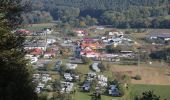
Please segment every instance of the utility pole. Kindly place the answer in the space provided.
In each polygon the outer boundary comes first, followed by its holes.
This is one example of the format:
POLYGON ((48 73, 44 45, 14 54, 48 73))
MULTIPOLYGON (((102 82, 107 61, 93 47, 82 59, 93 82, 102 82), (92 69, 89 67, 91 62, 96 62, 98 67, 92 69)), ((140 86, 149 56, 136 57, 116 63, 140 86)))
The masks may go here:
POLYGON ((140 74, 140 49, 138 49, 138 67, 137 65, 138 69, 137 67, 138 73, 139 76, 140 74))

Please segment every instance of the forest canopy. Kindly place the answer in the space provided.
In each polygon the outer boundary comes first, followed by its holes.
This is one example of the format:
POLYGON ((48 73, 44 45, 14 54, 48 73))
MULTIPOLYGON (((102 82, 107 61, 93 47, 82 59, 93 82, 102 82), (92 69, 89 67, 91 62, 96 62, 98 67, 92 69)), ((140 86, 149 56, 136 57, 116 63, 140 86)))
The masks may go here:
MULTIPOLYGON (((170 0, 32 0, 33 11, 37 11, 49 13, 49 19, 51 19, 47 21, 51 21, 52 19, 56 20, 60 20, 66 22, 78 20, 83 21, 79 19, 81 18, 79 17, 84 17, 89 16, 97 19, 100 25, 113 25, 113 27, 126 28, 130 28, 128 27, 135 28, 164 28, 170 28, 170 0)), ((31 14, 35 15, 35 12, 31 14)))

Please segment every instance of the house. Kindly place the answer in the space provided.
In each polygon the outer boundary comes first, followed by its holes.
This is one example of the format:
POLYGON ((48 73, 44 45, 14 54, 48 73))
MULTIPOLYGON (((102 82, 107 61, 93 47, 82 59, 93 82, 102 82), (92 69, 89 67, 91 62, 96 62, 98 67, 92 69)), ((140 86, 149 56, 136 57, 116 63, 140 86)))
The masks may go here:
POLYGON ((68 70, 69 69, 76 69, 77 68, 77 64, 66 63, 68 64, 66 64, 68 70))
POLYGON ((42 55, 43 54, 43 50, 38 48, 36 48, 34 49, 29 51, 29 54, 37 56, 38 55, 42 55))
POLYGON ((101 61, 107 61, 116 62, 120 61, 119 55, 117 54, 111 54, 104 53, 100 54, 100 56, 95 58, 94 60, 101 61))
POLYGON ((46 34, 42 31, 33 31, 32 35, 35 36, 44 36, 46 34))
POLYGON ((124 36, 123 32, 115 30, 114 28, 113 30, 111 30, 108 34, 109 36, 113 36, 121 38, 124 36))
POLYGON ((62 60, 57 60, 56 63, 56 65, 62 65, 62 60))
POLYGON ((90 90, 90 83, 89 82, 85 82, 82 87, 84 91, 85 91, 89 92, 90 90))
POLYGON ((25 59, 28 59, 29 60, 31 64, 36 63, 38 61, 38 57, 35 57, 37 56, 27 54, 26 56, 25 54, 25 59))
POLYGON ((46 51, 47 47, 47 43, 45 41, 41 40, 36 40, 38 41, 34 40, 36 41, 25 41, 24 46, 25 51, 26 50, 30 50, 35 49, 37 48, 42 50, 45 51, 46 51))
POLYGON ((91 81, 90 82, 95 78, 96 78, 96 73, 94 72, 89 72, 87 75, 87 81, 91 81))
POLYGON ((108 91, 109 95, 114 96, 119 96, 120 94, 120 93, 117 87, 115 86, 117 85, 111 85, 110 84, 109 89, 108 91))
POLYGON ((64 78, 68 81, 72 81, 73 79, 73 78, 70 73, 64 73, 64 78))
POLYGON ((40 82, 36 88, 35 92, 40 93, 44 87, 46 85, 40 82))
POLYGON ((112 38, 108 39, 108 44, 121 44, 122 42, 122 38, 112 38))
POLYGON ((151 40, 154 39, 152 40, 157 39, 162 39, 166 41, 170 40, 170 30, 169 29, 166 29, 162 30, 157 30, 150 32, 150 34, 146 37, 151 40))
POLYGON ((98 30, 104 30, 105 28, 103 26, 99 26, 95 28, 98 30))
POLYGON ((47 82, 52 80, 52 78, 47 74, 43 74, 42 76, 42 80, 41 78, 42 82, 47 83, 47 82))
POLYGON ((98 53, 94 51, 81 51, 81 53, 79 53, 83 56, 87 56, 85 57, 92 58, 99 57, 99 53, 98 53))
POLYGON ((78 29, 77 30, 73 30, 73 32, 74 32, 78 35, 76 36, 82 37, 86 35, 88 33, 84 30, 78 29))
POLYGON ((45 34, 51 34, 53 32, 52 28, 45 28, 43 29, 45 34))
POLYGON ((45 52, 44 54, 44 58, 52 58, 56 56, 56 52, 52 51, 48 52, 45 52))
POLYGON ((91 66, 94 71, 99 72, 100 72, 99 66, 98 68, 99 63, 93 63, 91 66))
POLYGON ((91 43, 95 42, 95 39, 93 38, 83 38, 82 42, 83 41, 85 43, 91 43))
POLYGON ((107 77, 106 77, 103 75, 98 75, 97 80, 98 78, 98 84, 103 87, 106 87, 107 85, 108 80, 107 77))
POLYGON ((70 57, 69 59, 69 63, 76 64, 83 64, 83 62, 81 58, 70 57))
POLYGON ((52 38, 48 38, 47 40, 47 44, 54 44, 56 41, 56 39, 52 38))
POLYGON ((14 33, 18 35, 21 35, 28 36, 32 35, 32 32, 28 30, 24 29, 18 29, 20 30, 16 30, 14 33))
POLYGON ((74 84, 75 83, 67 82, 61 82, 61 88, 60 92, 63 93, 69 93, 73 90, 74 84))

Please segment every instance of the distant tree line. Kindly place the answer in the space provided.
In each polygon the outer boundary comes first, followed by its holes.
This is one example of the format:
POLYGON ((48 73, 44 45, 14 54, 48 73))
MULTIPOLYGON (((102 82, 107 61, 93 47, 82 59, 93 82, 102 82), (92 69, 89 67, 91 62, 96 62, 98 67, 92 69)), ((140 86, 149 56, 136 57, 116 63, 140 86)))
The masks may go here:
MULTIPOLYGON (((169 17, 170 11, 170 1, 168 0, 32 0, 33 8, 33 10, 40 11, 44 11, 48 12, 52 16, 54 20, 58 20, 69 23, 70 24, 74 24, 79 22, 82 21, 82 17, 90 16, 92 18, 99 21, 97 21, 101 25, 112 25, 113 27, 124 28, 170 28, 170 15, 169 17)), ((86 25, 88 25, 86 21, 86 25)), ((72 26, 76 26, 78 25, 74 25, 72 26)))
POLYGON ((43 11, 31 11, 31 12, 23 14, 22 15, 24 25, 25 24, 29 24, 40 23, 45 23, 50 22, 54 19, 53 18, 49 12, 43 11))

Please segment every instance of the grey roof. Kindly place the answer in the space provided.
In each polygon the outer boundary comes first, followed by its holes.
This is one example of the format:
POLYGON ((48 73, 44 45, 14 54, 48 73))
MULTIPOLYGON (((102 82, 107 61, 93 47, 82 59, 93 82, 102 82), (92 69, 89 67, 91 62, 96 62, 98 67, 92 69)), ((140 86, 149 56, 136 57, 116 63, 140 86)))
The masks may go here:
POLYGON ((45 47, 46 45, 47 44, 43 41, 38 41, 34 42, 25 42, 24 45, 26 47, 45 47))
POLYGON ((151 32, 148 36, 151 37, 155 37, 166 38, 170 38, 170 30, 168 29, 164 29, 166 30, 155 30, 151 32))

